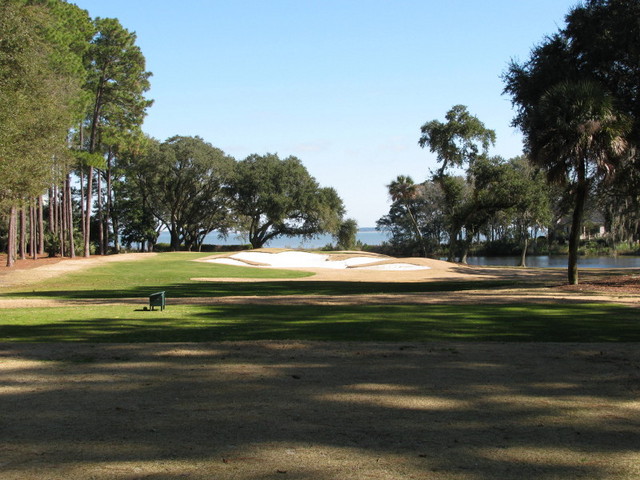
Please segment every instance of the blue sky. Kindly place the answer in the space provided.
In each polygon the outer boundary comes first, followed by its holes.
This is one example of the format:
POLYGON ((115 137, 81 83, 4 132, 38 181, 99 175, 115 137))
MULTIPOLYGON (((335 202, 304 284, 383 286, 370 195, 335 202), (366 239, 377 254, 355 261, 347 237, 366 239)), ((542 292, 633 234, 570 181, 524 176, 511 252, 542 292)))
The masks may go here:
POLYGON ((435 156, 417 146, 422 123, 443 117, 453 105, 463 104, 489 128, 496 130, 497 142, 491 153, 509 158, 522 153, 521 135, 510 126, 513 115, 509 97, 503 95, 502 75, 511 59, 526 60, 532 47, 564 25, 564 17, 577 0, 421 0, 181 0, 75 0, 94 17, 117 17, 126 29, 135 31, 153 77, 149 97, 155 100, 142 130, 161 141, 173 135, 197 135, 240 160, 253 153, 278 153, 280 157, 297 156, 322 186, 334 186, 345 203, 348 217, 356 219, 361 227, 375 226, 376 220, 387 213, 390 203, 385 186, 398 175, 411 175, 417 183, 425 180, 436 166, 435 156))

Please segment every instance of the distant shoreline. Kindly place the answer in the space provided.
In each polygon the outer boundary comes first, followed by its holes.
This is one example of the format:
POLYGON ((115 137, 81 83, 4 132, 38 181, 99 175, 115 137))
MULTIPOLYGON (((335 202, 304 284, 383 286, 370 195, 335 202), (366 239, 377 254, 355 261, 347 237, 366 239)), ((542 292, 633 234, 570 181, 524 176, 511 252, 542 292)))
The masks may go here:
MULTIPOLYGON (((300 237, 278 237, 267 243, 266 247, 277 248, 300 248, 313 249, 322 248, 329 244, 336 244, 336 239, 332 235, 325 234, 309 239, 304 239, 300 237)), ((374 246, 379 246, 391 238, 388 233, 379 231, 374 227, 364 227, 358 229, 357 236, 357 240, 367 245, 374 246)), ((215 231, 205 237, 204 244, 215 245, 236 245, 249 244, 248 239, 242 237, 235 234, 230 234, 225 238, 215 231)), ((161 233, 158 239, 158 243, 170 243, 170 237, 167 231, 161 233)))

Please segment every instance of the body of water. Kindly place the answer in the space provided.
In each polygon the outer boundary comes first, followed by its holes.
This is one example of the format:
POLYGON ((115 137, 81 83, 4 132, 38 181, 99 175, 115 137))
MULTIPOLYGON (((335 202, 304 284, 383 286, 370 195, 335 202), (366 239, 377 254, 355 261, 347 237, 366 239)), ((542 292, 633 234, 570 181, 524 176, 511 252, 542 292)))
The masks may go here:
MULTIPOLYGON (((578 261, 578 266, 585 268, 640 268, 640 256, 603 256, 601 257, 580 257, 578 261)), ((554 268, 567 268, 568 264, 567 256, 527 256, 526 261, 527 266, 531 267, 554 268)), ((520 262, 520 256, 514 257, 468 257, 467 261, 470 265, 489 266, 518 266, 520 262)))
MULTIPOLYGON (((266 244, 266 247, 275 248, 308 249, 318 249, 324 247, 329 244, 336 244, 336 239, 330 235, 320 235, 311 239, 305 239, 298 237, 279 237, 275 238, 266 244)), ((368 229, 360 229, 357 234, 357 240, 367 245, 380 245, 390 238, 388 234, 367 228, 368 229)), ((249 244, 248 239, 240 236, 230 235, 226 238, 221 237, 217 232, 213 232, 206 236, 204 243, 214 245, 228 245, 249 244)), ((159 237, 158 243, 170 243, 170 236, 168 232, 162 232, 159 237)))

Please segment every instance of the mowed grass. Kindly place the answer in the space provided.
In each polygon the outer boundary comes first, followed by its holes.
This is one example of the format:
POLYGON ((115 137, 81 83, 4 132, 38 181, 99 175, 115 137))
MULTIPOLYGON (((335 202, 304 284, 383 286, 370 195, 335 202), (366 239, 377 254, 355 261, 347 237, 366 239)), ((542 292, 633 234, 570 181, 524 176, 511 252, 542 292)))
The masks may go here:
POLYGON ((190 280, 194 278, 225 277, 234 278, 290 279, 301 278, 312 275, 308 272, 240 267, 193 261, 211 255, 203 253, 178 252, 176 253, 164 253, 141 260, 113 262, 74 272, 25 287, 15 287, 4 290, 2 296, 21 297, 45 297, 66 299, 79 298, 116 298, 144 296, 159 290, 170 290, 173 297, 194 296, 208 296, 208 283, 190 280))
POLYGON ((64 299, 93 299, 132 298, 140 300, 120 305, 88 305, 72 307, 0 309, 0 341, 21 342, 182 342, 252 340, 393 341, 401 342, 445 340, 492 341, 625 342, 640 341, 639 309, 609 304, 424 305, 172 305, 170 299, 180 297, 218 297, 232 295, 366 295, 380 293, 413 293, 448 292, 452 295, 468 289, 493 289, 506 286, 524 289, 540 285, 529 280, 520 282, 488 280, 411 283, 357 282, 308 282, 295 280, 310 274, 304 272, 227 266, 191 261, 209 254, 184 253, 167 253, 132 262, 109 263, 28 286, 6 290, 1 296, 64 299), (167 291, 167 310, 144 311, 149 293, 167 291), (227 277, 278 280, 266 282, 204 282, 191 280, 199 277, 227 277))
POLYGON ((406 342, 448 341, 593 342, 640 342, 640 326, 637 309, 609 304, 539 305, 382 305, 316 306, 282 305, 248 305, 171 305, 163 311, 143 311, 142 306, 120 305, 0 310, 0 337, 3 341, 18 342, 191 342, 257 340, 383 341, 406 342))
MULTIPOLYGON (((97 267, 79 271, 28 286, 5 289, 0 296, 15 297, 77 299, 143 298, 157 291, 166 291, 169 298, 273 295, 330 295, 396 293, 411 293, 467 290, 479 287, 476 281, 456 281, 419 283, 375 282, 308 282, 295 280, 313 275, 307 272, 277 269, 250 268, 192 261, 212 254, 179 252, 161 254, 137 261, 106 263, 97 267), (193 278, 210 278, 263 279, 269 282, 236 282, 194 281, 193 278)), ((517 287, 510 281, 482 281, 483 288, 493 288, 503 286, 517 287)))

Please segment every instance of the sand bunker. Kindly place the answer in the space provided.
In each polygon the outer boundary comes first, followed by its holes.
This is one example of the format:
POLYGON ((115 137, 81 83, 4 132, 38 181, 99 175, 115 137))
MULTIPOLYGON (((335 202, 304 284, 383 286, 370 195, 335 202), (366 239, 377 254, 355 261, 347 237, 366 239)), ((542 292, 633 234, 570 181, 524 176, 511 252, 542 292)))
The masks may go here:
POLYGON ((239 266, 283 268, 311 268, 342 269, 353 268, 375 270, 424 270, 431 268, 427 266, 400 262, 386 263, 387 257, 373 256, 337 256, 297 251, 283 251, 274 253, 255 251, 243 251, 224 257, 207 259, 208 262, 239 266), (381 263, 384 259, 385 263, 381 263))

